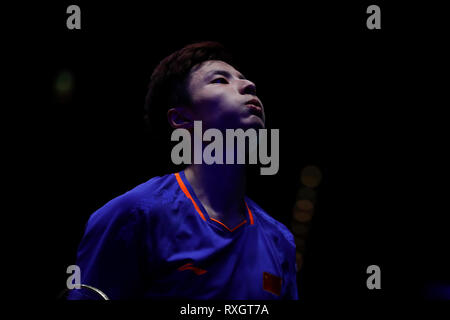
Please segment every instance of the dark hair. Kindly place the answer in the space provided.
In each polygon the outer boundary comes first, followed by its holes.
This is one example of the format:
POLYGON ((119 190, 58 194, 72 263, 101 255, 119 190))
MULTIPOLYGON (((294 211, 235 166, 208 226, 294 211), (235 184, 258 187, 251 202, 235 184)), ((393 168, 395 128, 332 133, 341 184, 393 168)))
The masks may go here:
POLYGON ((201 42, 190 44, 166 57, 161 61, 152 74, 145 103, 145 118, 150 127, 156 122, 165 121, 167 124, 167 112, 169 108, 181 104, 189 105, 190 99, 186 89, 186 80, 189 73, 194 66, 205 61, 212 60, 220 60, 231 64, 231 55, 226 50, 223 45, 217 42, 201 42))
POLYGON ((153 72, 150 81, 145 101, 144 114, 144 118, 152 139, 153 147, 161 151, 165 151, 167 156, 169 147, 171 128, 168 122, 167 115, 169 108, 181 104, 190 105, 190 99, 186 89, 186 80, 192 68, 198 64, 210 60, 220 60, 232 64, 231 54, 227 51, 223 45, 217 42, 208 41, 190 44, 164 58, 158 65, 153 72))

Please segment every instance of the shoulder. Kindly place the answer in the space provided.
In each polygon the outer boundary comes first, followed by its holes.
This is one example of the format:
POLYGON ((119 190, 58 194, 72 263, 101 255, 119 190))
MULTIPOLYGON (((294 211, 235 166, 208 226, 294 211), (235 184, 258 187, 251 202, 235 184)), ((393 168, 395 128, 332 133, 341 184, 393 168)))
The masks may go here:
POLYGON ((291 248, 295 248, 295 244, 294 237, 290 230, 282 223, 278 221, 271 216, 255 202, 246 196, 247 205, 248 204, 256 222, 263 230, 266 233, 272 237, 277 241, 279 239, 284 243, 291 248))
POLYGON ((158 211, 159 207, 164 206, 164 203, 171 200, 169 194, 174 192, 175 179, 171 173, 166 175, 154 177, 119 196, 109 201, 91 215, 88 221, 88 226, 106 227, 115 224, 122 224, 130 222, 135 222, 142 217, 158 211))

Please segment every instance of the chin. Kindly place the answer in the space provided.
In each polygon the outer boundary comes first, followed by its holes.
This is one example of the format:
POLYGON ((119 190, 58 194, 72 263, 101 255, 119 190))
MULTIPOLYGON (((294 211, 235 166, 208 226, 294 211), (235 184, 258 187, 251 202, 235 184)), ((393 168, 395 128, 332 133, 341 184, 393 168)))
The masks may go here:
POLYGON ((265 123, 261 118, 254 116, 255 117, 251 117, 251 119, 247 119, 247 121, 243 122, 241 126, 241 128, 245 130, 248 129, 252 128, 255 129, 264 129, 265 127, 265 123))

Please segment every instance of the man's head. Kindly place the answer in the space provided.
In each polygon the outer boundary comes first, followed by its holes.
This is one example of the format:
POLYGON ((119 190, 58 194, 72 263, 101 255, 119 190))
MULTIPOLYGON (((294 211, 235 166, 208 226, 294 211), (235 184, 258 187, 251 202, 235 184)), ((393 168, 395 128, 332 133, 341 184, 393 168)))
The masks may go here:
POLYGON ((261 101, 257 98, 255 85, 244 77, 240 72, 233 67, 230 55, 226 52, 223 46, 214 42, 203 42, 189 45, 163 59, 152 74, 150 85, 146 100, 146 110, 150 124, 167 119, 172 128, 182 128, 191 129, 195 120, 201 120, 204 130, 211 128, 224 129, 229 128, 234 129, 263 128, 265 124, 264 111, 261 101))

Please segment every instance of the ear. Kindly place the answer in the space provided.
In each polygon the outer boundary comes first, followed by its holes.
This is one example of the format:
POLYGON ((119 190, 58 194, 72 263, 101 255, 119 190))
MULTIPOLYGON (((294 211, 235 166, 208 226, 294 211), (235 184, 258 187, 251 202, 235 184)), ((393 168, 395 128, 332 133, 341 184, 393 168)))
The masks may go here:
POLYGON ((179 128, 183 128, 188 129, 193 128, 193 122, 192 117, 187 107, 175 107, 168 110, 167 115, 168 120, 171 127, 176 129, 179 128))

